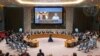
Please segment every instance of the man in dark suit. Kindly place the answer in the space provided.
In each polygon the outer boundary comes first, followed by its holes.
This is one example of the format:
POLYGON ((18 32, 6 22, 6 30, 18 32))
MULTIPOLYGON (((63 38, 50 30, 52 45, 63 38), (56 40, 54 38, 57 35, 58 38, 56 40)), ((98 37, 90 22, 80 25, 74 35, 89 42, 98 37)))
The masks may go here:
POLYGON ((52 35, 50 35, 48 41, 49 42, 53 42, 52 35))
POLYGON ((36 55, 39 56, 45 56, 41 49, 40 49, 38 54, 36 55))
POLYGON ((25 52, 20 55, 21 56, 30 56, 30 54, 25 51, 25 52))

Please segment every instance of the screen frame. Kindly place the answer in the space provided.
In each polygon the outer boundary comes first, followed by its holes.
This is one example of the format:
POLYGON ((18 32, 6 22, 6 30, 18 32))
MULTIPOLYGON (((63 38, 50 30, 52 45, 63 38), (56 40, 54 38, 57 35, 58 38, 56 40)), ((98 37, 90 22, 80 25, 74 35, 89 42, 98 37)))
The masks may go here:
POLYGON ((60 6, 36 6, 31 10, 33 10, 32 13, 34 13, 34 14, 31 15, 33 16, 32 19, 33 23, 39 25, 60 25, 64 24, 64 7, 60 6), (35 13, 35 8, 62 8, 62 23, 35 23, 35 13))

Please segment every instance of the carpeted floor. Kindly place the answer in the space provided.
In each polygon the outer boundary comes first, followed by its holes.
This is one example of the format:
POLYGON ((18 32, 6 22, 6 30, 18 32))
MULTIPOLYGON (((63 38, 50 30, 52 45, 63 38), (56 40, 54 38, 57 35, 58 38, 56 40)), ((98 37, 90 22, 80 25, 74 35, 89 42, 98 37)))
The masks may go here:
MULTIPOLYGON (((39 40, 39 47, 37 48, 29 48, 28 46, 28 53, 32 56, 36 56, 39 51, 39 49, 43 49, 42 50, 45 54, 45 56, 49 56, 47 55, 52 54, 54 56, 72 56, 72 53, 75 52, 76 52, 78 56, 86 56, 91 54, 93 56, 99 55, 100 56, 100 42, 98 42, 98 48, 91 50, 89 51, 91 52, 85 53, 83 52, 85 51, 78 51, 78 46, 73 48, 66 48, 64 45, 64 43, 65 39, 55 38, 53 38, 54 42, 50 43, 48 42, 48 38, 40 38, 36 40, 39 40)), ((3 50, 4 53, 9 52, 12 54, 17 54, 19 53, 15 50, 13 50, 7 45, 6 44, 4 39, 1 43, 0 41, 0 49, 3 50)))

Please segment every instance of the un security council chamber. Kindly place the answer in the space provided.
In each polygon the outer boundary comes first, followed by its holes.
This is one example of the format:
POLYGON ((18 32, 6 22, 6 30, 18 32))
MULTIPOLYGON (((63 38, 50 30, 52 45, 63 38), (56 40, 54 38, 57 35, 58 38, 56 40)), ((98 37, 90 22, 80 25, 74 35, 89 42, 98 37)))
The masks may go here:
POLYGON ((100 0, 0 0, 0 56, 100 56, 100 0))

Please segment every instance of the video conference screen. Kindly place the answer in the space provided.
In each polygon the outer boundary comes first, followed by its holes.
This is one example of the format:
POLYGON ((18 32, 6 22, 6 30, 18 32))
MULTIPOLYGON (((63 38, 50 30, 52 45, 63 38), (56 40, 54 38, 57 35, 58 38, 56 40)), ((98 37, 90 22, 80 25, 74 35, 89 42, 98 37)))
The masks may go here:
POLYGON ((62 24, 63 17, 62 19, 62 17, 63 7, 35 7, 35 23, 38 24, 62 24))

